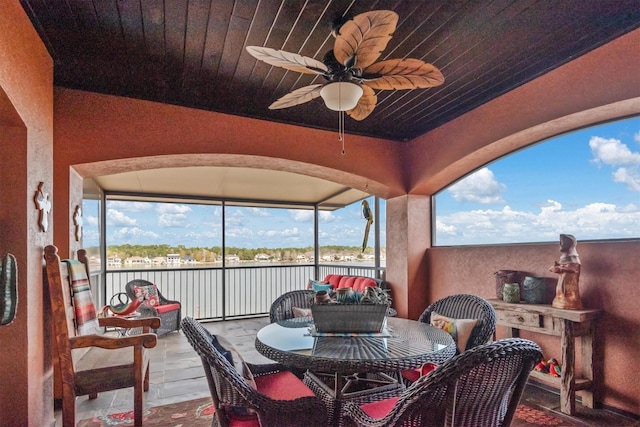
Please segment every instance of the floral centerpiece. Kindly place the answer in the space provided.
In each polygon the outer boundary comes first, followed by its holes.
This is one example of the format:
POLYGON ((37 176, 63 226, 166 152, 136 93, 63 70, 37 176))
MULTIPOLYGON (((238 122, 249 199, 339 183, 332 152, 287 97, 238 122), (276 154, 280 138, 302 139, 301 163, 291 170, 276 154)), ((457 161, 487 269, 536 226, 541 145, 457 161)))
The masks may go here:
POLYGON ((340 288, 334 291, 330 291, 328 299, 316 298, 315 302, 310 306, 315 325, 316 332, 325 333, 376 333, 381 331, 392 299, 385 290, 377 287, 366 287, 364 292, 354 291, 349 288, 340 288))

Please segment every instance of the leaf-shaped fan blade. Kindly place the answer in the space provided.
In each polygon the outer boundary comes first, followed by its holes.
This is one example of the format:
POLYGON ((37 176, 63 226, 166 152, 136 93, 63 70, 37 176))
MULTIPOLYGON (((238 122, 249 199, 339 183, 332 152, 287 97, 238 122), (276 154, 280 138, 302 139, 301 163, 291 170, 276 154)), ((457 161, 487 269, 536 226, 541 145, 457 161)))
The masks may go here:
POLYGON ((347 113, 352 119, 360 121, 368 117, 375 107, 377 103, 377 96, 372 88, 362 85, 363 93, 358 103, 354 109, 346 111, 347 113))
POLYGON ((335 58, 343 65, 363 69, 374 63, 386 47, 397 25, 398 16, 394 11, 380 10, 360 14, 343 24, 335 41, 334 48, 335 58), (355 64, 353 62, 355 56, 355 64))
POLYGON ((247 46, 246 49, 253 57, 271 65, 306 74, 323 74, 329 70, 326 65, 317 60, 297 54, 265 47, 253 46, 247 46))
POLYGON ((427 88, 441 85, 445 81, 442 73, 434 66, 417 59, 408 58, 410 59, 399 59, 382 61, 374 64, 364 70, 364 84, 374 89, 390 90, 394 89, 399 90, 406 89, 427 88), (380 77, 368 77, 372 75, 380 77))
POLYGON ((269 107, 269 109, 279 109, 286 108, 302 104, 312 100, 320 96, 320 89, 325 84, 317 84, 300 88, 289 93, 272 103, 269 107))

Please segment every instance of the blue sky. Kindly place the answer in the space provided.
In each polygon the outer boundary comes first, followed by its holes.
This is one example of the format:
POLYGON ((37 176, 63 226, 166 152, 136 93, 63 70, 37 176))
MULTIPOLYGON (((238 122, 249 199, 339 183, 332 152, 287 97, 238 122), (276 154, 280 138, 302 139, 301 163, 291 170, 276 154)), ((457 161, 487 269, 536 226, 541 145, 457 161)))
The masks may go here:
POLYGON ((436 243, 442 245, 554 241, 560 233, 574 234, 578 240, 589 240, 640 237, 640 118, 629 119, 573 132, 542 142, 492 163, 470 175, 436 196, 437 228, 436 243))
MULTIPOLYGON (((542 142, 487 165, 436 195, 436 245, 448 245, 556 241, 560 233, 574 234, 578 240, 589 240, 640 237, 640 116, 574 132, 542 142)), ((158 204, 109 201, 107 205, 107 244, 162 244, 209 247, 221 245, 221 207, 179 203, 175 204, 158 204)), ((226 245, 250 248, 304 247, 313 245, 313 210, 300 210, 227 207, 226 245)), ((361 246, 366 222, 361 213, 361 203, 343 209, 320 214, 320 245, 361 246)), ((84 207, 84 246, 97 246, 97 209, 87 202, 84 207)), ((385 203, 381 201, 381 232, 381 242, 385 242, 384 217, 385 203)), ((372 227, 368 244, 373 247, 374 232, 372 227)), ((368 201, 373 207, 373 197, 368 201)))

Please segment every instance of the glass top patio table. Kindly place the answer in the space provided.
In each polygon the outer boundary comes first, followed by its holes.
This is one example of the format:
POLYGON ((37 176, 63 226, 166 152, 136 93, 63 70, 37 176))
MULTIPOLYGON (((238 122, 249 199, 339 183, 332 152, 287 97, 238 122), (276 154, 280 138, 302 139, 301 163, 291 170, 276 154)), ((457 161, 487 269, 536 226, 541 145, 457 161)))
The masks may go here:
POLYGON ((394 317, 388 317, 386 326, 381 334, 360 334, 353 336, 313 336, 307 326, 313 321, 308 318, 300 318, 271 323, 260 330, 256 336, 255 347, 263 356, 289 367, 341 374, 386 372, 399 371, 419 367, 428 362, 440 364, 453 356, 456 351, 456 345, 452 337, 447 333, 426 323, 394 317))

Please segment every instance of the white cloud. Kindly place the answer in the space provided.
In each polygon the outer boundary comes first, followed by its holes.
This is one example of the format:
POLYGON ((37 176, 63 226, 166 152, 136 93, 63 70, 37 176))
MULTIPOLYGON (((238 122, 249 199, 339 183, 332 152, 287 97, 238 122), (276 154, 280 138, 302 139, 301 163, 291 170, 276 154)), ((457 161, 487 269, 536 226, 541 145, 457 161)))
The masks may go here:
POLYGON ((227 228, 235 226, 237 227, 245 225, 245 219, 244 215, 242 211, 237 209, 229 209, 225 214, 225 225, 227 228))
MULTIPOLYGON (((636 192, 640 192, 640 152, 632 152, 627 145, 623 144, 620 140, 613 138, 608 139, 595 136, 590 139, 589 143, 593 156, 593 162, 597 164, 603 164, 618 168, 611 174, 614 182, 625 184, 630 191, 636 192)), ((635 133, 634 138, 636 141, 640 141, 640 133, 635 133)))
POLYGON ((90 216, 85 217, 84 220, 84 221, 87 226, 91 226, 96 227, 99 225, 99 221, 98 217, 88 215, 90 216))
POLYGON ((151 203, 142 202, 120 201, 108 201, 106 206, 110 209, 116 209, 121 211, 130 212, 143 212, 148 211, 153 209, 153 204, 151 203))
POLYGON ((300 234, 300 230, 296 227, 295 227, 291 229, 286 229, 281 232, 281 235, 284 237, 299 236, 300 234))
POLYGON ((595 162, 599 163, 600 162, 613 166, 626 165, 640 165, 640 153, 631 151, 628 147, 619 140, 614 138, 605 139, 605 138, 595 136, 590 139, 589 143, 595 162))
POLYGON ((156 209, 157 212, 161 214, 185 214, 190 212, 193 210, 188 206, 179 204, 165 203, 158 203, 156 209))
POLYGON ((111 227, 132 226, 136 224, 136 219, 129 217, 123 213, 118 210, 109 208, 106 214, 108 224, 111 227))
POLYGON ((330 223, 336 221, 337 219, 333 212, 329 211, 320 211, 319 214, 319 222, 322 223, 330 223))
MULTIPOLYGON (((299 222, 309 223, 313 222, 314 214, 314 210, 289 210, 289 214, 294 221, 299 222)), ((320 223, 328 223, 332 222, 336 220, 336 216, 330 211, 319 211, 318 215, 320 223)))
POLYGON ((130 227, 124 227, 114 231, 113 236, 113 241, 124 242, 128 242, 132 239, 138 240, 142 238, 149 238, 156 239, 160 237, 157 233, 150 231, 146 231, 136 227, 128 228, 130 227))
POLYGON ((296 210, 290 209, 289 214, 292 219, 297 222, 312 222, 314 217, 314 211, 310 210, 296 210))
POLYGON ((188 213, 192 212, 192 209, 188 206, 179 204, 163 203, 159 203, 156 208, 156 212, 158 213, 158 219, 157 217, 158 226, 166 228, 173 227, 189 227, 188 217, 188 213))
POLYGON ((605 235, 615 238, 637 237, 640 232, 640 209, 632 204, 621 207, 606 203, 591 203, 572 210, 565 209, 559 201, 550 200, 536 212, 516 211, 507 206, 499 210, 488 209, 484 210, 461 211, 448 216, 441 216, 436 223, 438 239, 437 244, 444 245, 552 241, 556 240, 560 233, 574 234, 580 240, 598 239, 605 235))
POLYGON ((259 217, 269 217, 271 216, 267 209, 254 207, 249 209, 249 211, 252 216, 259 217))
POLYGON ((448 189, 454 199, 459 202, 474 202, 484 204, 488 204, 505 203, 501 195, 506 189, 506 185, 498 182, 495 177, 492 171, 485 167, 477 171, 451 186, 448 189))
POLYGON ((634 169, 629 169, 622 167, 613 172, 613 178, 615 182, 626 184, 628 189, 635 192, 640 192, 640 171, 638 168, 634 169))
POLYGON ((227 238, 235 238, 252 239, 254 235, 254 231, 247 227, 228 227, 225 229, 227 238))

